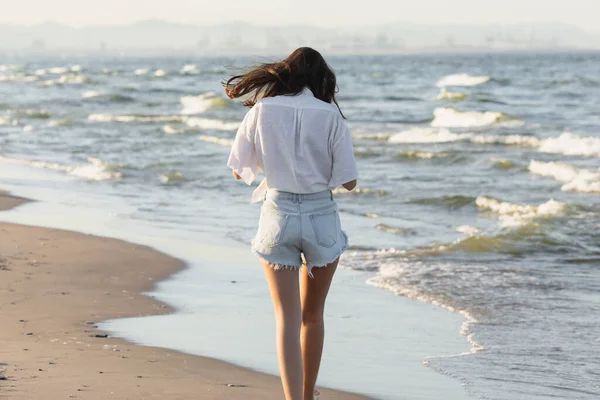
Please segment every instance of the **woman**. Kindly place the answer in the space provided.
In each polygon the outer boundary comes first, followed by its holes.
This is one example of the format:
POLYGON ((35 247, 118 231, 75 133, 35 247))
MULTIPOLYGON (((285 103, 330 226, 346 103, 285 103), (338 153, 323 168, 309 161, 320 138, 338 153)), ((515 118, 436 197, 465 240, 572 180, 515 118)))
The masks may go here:
POLYGON ((303 46, 282 61, 261 65, 242 75, 234 76, 224 84, 226 94, 233 99, 245 97, 244 105, 251 107, 238 130, 228 162, 236 179, 242 179, 250 186, 260 168, 266 177, 252 195, 252 202, 264 201, 257 233, 252 244, 252 251, 259 256, 268 282, 276 314, 278 362, 286 400, 312 400, 318 396, 315 387, 321 359, 324 337, 323 313, 326 297, 341 254, 348 248, 347 236, 341 229, 337 206, 331 190, 342 184, 348 191, 354 189, 357 181, 357 170, 350 133, 335 98, 336 77, 319 52, 303 46))

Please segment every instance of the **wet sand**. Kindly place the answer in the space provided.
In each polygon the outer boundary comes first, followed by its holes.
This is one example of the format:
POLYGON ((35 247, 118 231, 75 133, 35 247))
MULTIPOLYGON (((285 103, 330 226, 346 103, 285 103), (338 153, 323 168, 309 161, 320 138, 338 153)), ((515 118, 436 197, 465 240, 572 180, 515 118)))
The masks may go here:
MULTIPOLYGON (((184 268, 184 263, 150 248, 121 241, 73 232, 5 223, 0 223, 0 335, 2 346, 0 354, 0 399, 162 399, 166 400, 185 399, 279 400, 283 398, 279 378, 232 365, 218 360, 186 354, 166 349, 134 345, 123 340, 109 337, 95 327, 96 322, 117 318, 164 314, 172 311, 169 307, 141 293, 150 290, 155 283, 184 268)), ((28 201, 0 191, 0 211, 11 208, 28 201)), ((322 389, 322 400, 331 399, 359 400, 367 397, 322 389)))

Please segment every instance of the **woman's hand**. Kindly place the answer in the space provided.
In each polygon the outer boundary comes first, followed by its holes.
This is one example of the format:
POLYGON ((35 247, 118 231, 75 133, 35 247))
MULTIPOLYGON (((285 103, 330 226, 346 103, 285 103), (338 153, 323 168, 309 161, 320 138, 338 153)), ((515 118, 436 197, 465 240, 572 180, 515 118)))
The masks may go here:
POLYGON ((235 171, 232 171, 233 173, 234 178, 238 180, 241 180, 242 179, 240 175, 235 171))
POLYGON ((351 191, 357 186, 357 180, 353 180, 351 181, 346 183, 342 185, 346 190, 351 191))

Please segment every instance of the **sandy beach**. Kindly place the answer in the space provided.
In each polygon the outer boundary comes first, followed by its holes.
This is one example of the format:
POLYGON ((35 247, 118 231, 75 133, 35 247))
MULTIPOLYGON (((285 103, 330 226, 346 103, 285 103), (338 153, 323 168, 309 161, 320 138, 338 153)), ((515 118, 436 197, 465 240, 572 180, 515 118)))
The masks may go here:
MULTIPOLYGON (((150 248, 121 241, 61 230, 0 223, 0 335, 3 345, 0 361, 0 399, 42 399, 47 400, 71 398, 86 399, 282 399, 279 378, 238 367, 213 359, 190 355, 166 349, 134 345, 123 340, 109 337, 95 327, 97 322, 109 319, 170 313, 170 308, 140 293, 151 289, 155 283, 184 268, 184 263, 150 248)), ((6 210, 27 201, 2 192, 0 196, 0 210, 6 210)), ((367 399, 362 396, 322 389, 322 399, 367 399)))

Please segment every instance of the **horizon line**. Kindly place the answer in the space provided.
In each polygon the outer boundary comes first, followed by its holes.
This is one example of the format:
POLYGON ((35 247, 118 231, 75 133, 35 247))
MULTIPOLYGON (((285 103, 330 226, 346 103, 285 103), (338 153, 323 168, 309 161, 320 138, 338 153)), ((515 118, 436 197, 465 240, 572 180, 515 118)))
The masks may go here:
POLYGON ((420 26, 459 26, 466 27, 470 26, 474 27, 497 26, 503 27, 522 26, 557 25, 569 26, 588 33, 593 34, 600 35, 600 31, 589 30, 572 23, 557 21, 517 22, 509 22, 479 23, 475 22, 463 23, 444 22, 440 23, 414 22, 400 20, 378 24, 356 24, 325 26, 316 24, 305 23, 291 24, 258 24, 242 20, 234 20, 229 22, 225 22, 206 24, 162 19, 157 17, 141 19, 125 23, 114 23, 94 24, 79 26, 64 22, 53 20, 47 20, 30 24, 22 24, 5 21, 0 20, 0 25, 9 25, 26 28, 47 25, 58 25, 73 29, 83 29, 103 27, 121 27, 132 26, 150 22, 158 22, 193 27, 211 27, 237 24, 255 27, 282 28, 291 27, 315 27, 323 29, 348 28, 356 27, 356 28, 379 27, 398 25, 402 24, 420 26))

